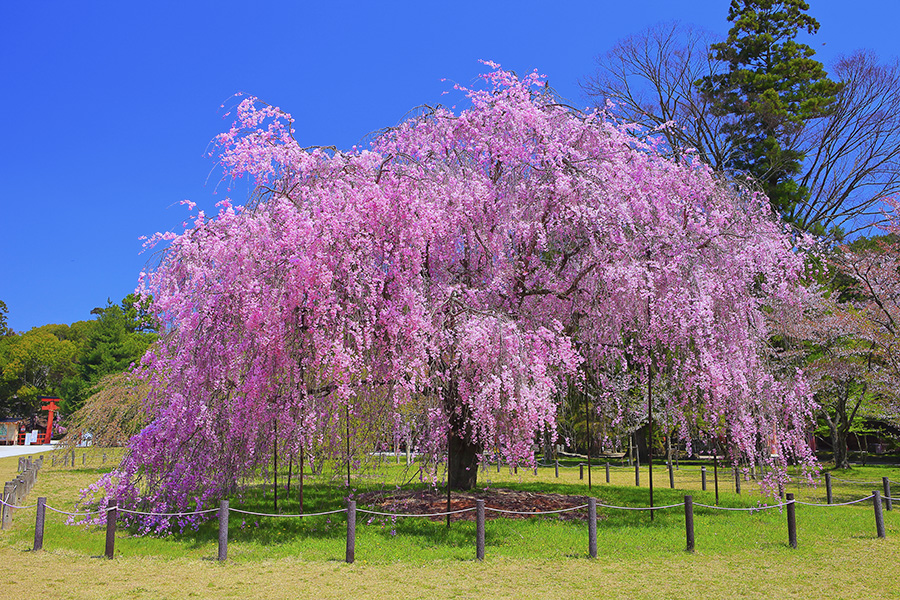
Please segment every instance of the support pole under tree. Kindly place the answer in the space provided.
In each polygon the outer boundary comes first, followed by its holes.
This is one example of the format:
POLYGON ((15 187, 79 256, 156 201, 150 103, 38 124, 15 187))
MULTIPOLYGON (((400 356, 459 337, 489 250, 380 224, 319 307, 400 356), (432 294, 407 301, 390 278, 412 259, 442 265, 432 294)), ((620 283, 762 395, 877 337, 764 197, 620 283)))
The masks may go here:
POLYGON ((301 444, 300 450, 299 465, 299 471, 298 475, 299 479, 299 512, 301 515, 304 511, 304 500, 303 496, 304 490, 304 448, 301 444))
POLYGON ((686 536, 686 552, 694 552, 695 546, 694 528, 693 505, 692 495, 685 495, 684 498, 685 518, 686 536))
POLYGON ((797 532, 796 528, 795 505, 793 492, 786 495, 787 507, 786 506, 789 541, 790 546, 795 550, 797 547, 797 532))
POLYGON ((273 476, 274 512, 278 513, 278 471, 277 438, 277 419, 273 425, 273 476))
POLYGON ((346 432, 346 444, 347 466, 347 487, 349 490, 350 486, 351 469, 350 460, 350 431, 349 408, 349 402, 345 408, 346 432))
POLYGON ((702 491, 706 491, 707 489, 707 471, 705 466, 701 466, 701 481, 702 491))
POLYGON ((717 449, 715 449, 714 462, 714 473, 715 495, 715 503, 717 507, 719 503, 718 470, 717 468, 718 464, 718 460, 717 449))
POLYGON ((217 560, 221 562, 227 560, 228 533, 229 511, 229 500, 221 500, 218 515, 218 553, 217 560))
POLYGON ((832 477, 830 473, 825 473, 826 493, 826 498, 827 504, 833 504, 832 483, 832 477))
MULTIPOLYGON (((650 521, 654 520, 653 476, 653 424, 652 401, 652 358, 650 349, 648 343, 648 364, 647 377, 648 405, 648 473, 649 489, 650 521)), ((648 324, 650 321, 650 314, 649 295, 647 308, 648 316, 648 324)))
POLYGON ((111 500, 107 507, 106 523, 105 555, 107 559, 113 559, 114 555, 115 533, 115 529, 117 518, 117 500, 111 500))
POLYGON ((45 516, 46 506, 46 497, 39 497, 37 501, 36 517, 35 526, 33 551, 37 551, 42 549, 44 533, 45 516))
POLYGON ((591 489, 591 443, 592 439, 591 432, 591 428, 590 413, 588 405, 588 394, 584 391, 583 391, 585 403, 586 427, 586 448, 587 456, 588 478, 588 485, 590 491, 591 489))
POLYGON ((890 482, 889 478, 885 476, 882 478, 883 484, 885 507, 887 511, 892 511, 892 502, 890 482))

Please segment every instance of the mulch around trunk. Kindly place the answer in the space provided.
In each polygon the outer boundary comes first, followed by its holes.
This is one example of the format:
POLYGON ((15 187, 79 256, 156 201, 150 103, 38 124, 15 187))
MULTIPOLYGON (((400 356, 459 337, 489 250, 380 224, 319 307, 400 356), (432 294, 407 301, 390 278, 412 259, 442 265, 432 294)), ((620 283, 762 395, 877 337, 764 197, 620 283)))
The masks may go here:
MULTIPOLYGON (((520 491, 499 488, 486 490, 456 491, 451 493, 450 511, 476 507, 476 499, 484 499, 486 508, 493 508, 526 514, 511 514, 485 510, 485 519, 501 518, 511 518, 524 519, 539 516, 533 513, 566 509, 588 504, 588 497, 520 491)), ((381 512, 401 514, 430 514, 447 512, 447 497, 446 490, 410 490, 387 492, 368 492, 357 496, 358 507, 381 512)), ((587 521, 587 507, 581 509, 548 515, 543 517, 566 521, 587 521)), ((450 515, 452 521, 464 520, 475 521, 475 511, 450 515)), ((436 521, 445 520, 447 516, 435 516, 430 519, 436 521)), ((598 514, 598 519, 605 518, 598 514)))

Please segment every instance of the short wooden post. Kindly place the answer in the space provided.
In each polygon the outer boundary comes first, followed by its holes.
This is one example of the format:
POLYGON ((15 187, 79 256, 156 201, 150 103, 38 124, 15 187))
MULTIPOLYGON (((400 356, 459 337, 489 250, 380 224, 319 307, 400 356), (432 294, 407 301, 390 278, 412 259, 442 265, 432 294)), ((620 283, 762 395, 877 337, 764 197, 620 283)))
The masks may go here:
POLYGON ((69 454, 70 453, 66 452, 63 457, 64 459, 64 467, 68 467, 69 459, 69 454))
POLYGON ((635 484, 636 486, 640 486, 640 477, 639 466, 640 466, 638 461, 635 461, 634 465, 635 475, 635 484))
POLYGON ((832 477, 830 473, 825 473, 826 493, 826 498, 827 504, 833 504, 832 483, 832 477))
POLYGON ((33 550, 37 551, 42 549, 44 533, 44 529, 46 505, 46 497, 39 497, 37 503, 33 550))
POLYGON ((691 495, 685 495, 684 498, 685 520, 686 532, 686 552, 694 552, 695 548, 694 523, 693 514, 693 504, 691 495))
POLYGON ((11 524, 11 508, 7 505, 12 503, 13 487, 12 483, 9 482, 4 484, 4 488, 2 496, 2 499, 4 503, 0 509, 0 529, 8 529, 11 524))
POLYGON ((17 472, 23 472, 25 469, 25 460, 27 460, 23 457, 19 457, 18 459, 17 468, 17 472))
POLYGON ((353 500, 348 500, 347 509, 347 530, 346 553, 345 559, 347 563, 353 563, 355 560, 355 544, 356 522, 356 502, 353 500))
POLYGON ((881 496, 879 491, 875 490, 873 493, 873 501, 876 525, 877 537, 882 538, 886 538, 886 531, 883 517, 881 496))
POLYGON ((668 470, 670 486, 670 489, 675 489, 674 480, 674 476, 673 465, 671 459, 672 458, 669 458, 668 463, 668 470))
POLYGON ((892 509, 892 499, 891 494, 890 481, 888 477, 883 477, 883 482, 884 498, 885 506, 886 510, 891 511, 892 509))
POLYGON ((579 479, 582 480, 584 479, 584 466, 583 464, 579 464, 579 479))
POLYGON ((75 466, 75 463, 76 451, 73 449, 71 452, 71 465, 74 469, 75 466))
POLYGON ((610 465, 608 461, 605 465, 605 471, 606 483, 610 483, 610 465))
POLYGON ((501 469, 501 462, 499 458, 498 457, 497 463, 496 470, 497 468, 497 473, 500 473, 501 469))
POLYGON ((707 489, 707 474, 706 467, 701 467, 701 479, 702 491, 706 491, 707 489))
POLYGON ((739 470, 736 466, 733 470, 734 470, 735 490, 736 494, 741 495, 741 487, 740 474, 739 470))
MULTIPOLYGON (((107 508, 106 519, 106 538, 105 555, 107 559, 113 559, 114 555, 115 534, 115 530, 117 518, 117 500, 111 500, 107 508)), ((74 454, 73 456, 73 463, 74 461, 74 454)))
POLYGON ((559 467, 558 458, 555 462, 555 477, 558 478, 559 478, 559 467))
POLYGON ((589 540, 589 554, 591 558, 597 558, 597 531, 596 498, 592 497, 588 499, 588 518, 589 540))
POLYGON ((82 456, 82 465, 85 465, 86 457, 86 453, 83 453, 82 456))
POLYGON ((228 533, 229 513, 229 500, 221 500, 218 515, 219 524, 218 537, 218 555, 217 559, 221 562, 227 560, 228 533))
POLYGON ((484 561, 485 549, 485 513, 484 500, 480 499, 476 499, 476 559, 480 561, 484 561))
POLYGON ((797 536, 795 512, 794 494, 789 492, 786 496, 787 506, 787 518, 789 541, 790 546, 795 549, 797 548, 797 536))

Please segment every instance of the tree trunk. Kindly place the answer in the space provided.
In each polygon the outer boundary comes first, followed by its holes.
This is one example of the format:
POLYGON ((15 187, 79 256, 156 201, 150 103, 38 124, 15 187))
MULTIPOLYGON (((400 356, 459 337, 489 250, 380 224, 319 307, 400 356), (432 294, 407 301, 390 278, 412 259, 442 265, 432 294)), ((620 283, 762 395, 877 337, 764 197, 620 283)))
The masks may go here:
POLYGON ((477 483, 479 449, 477 445, 468 440, 466 436, 460 436, 455 428, 451 428, 448 443, 449 458, 448 463, 448 481, 451 490, 469 490, 475 487, 477 483))
POLYGON ((835 468, 846 469, 850 468, 848 456, 847 433, 841 425, 830 426, 833 451, 834 456, 835 468))

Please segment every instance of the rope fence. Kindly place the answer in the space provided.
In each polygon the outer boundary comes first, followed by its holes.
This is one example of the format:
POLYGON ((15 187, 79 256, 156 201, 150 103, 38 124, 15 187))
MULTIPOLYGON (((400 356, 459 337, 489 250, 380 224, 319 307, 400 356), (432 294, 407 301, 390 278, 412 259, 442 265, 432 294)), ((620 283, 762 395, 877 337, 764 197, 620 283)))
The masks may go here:
MULTIPOLYGON (((588 536, 588 554, 595 559, 597 555, 597 509, 632 511, 652 511, 683 507, 685 517, 686 551, 694 552, 693 506, 715 511, 756 512, 773 509, 784 510, 787 515, 788 543, 793 548, 797 548, 797 537, 795 508, 797 504, 814 508, 847 506, 872 500, 878 538, 886 538, 883 509, 891 511, 894 498, 891 493, 891 480, 884 476, 881 481, 862 481, 842 479, 825 472, 827 504, 797 501, 791 493, 783 494, 783 500, 775 504, 752 507, 718 507, 718 467, 714 471, 716 486, 716 505, 694 503, 692 495, 685 495, 683 502, 660 506, 621 506, 602 504, 592 497, 588 498, 588 503, 562 509, 542 511, 521 511, 485 506, 485 501, 477 498, 475 506, 451 511, 431 513, 396 513, 357 508, 355 500, 347 500, 347 507, 318 513, 276 514, 250 511, 229 507, 228 500, 222 500, 219 507, 185 512, 146 512, 118 506, 116 501, 112 501, 105 507, 90 511, 68 511, 48 505, 45 497, 38 498, 37 503, 28 505, 23 502, 33 487, 44 460, 43 456, 33 461, 31 457, 19 459, 20 474, 12 481, 5 484, 0 500, 0 521, 4 530, 11 526, 12 511, 36 509, 34 537, 34 550, 40 550, 43 544, 45 515, 47 510, 69 516, 106 515, 106 558, 114 557, 115 531, 120 511, 125 514, 168 518, 218 514, 219 526, 218 560, 223 561, 227 559, 229 513, 275 518, 311 518, 343 513, 347 514, 347 542, 345 560, 349 563, 355 562, 356 513, 393 518, 438 518, 448 516, 476 512, 476 560, 483 560, 485 553, 485 516, 488 511, 504 515, 538 516, 559 514, 587 508, 588 536), (834 503, 832 493, 832 479, 839 482, 860 485, 882 485, 883 490, 874 490, 870 495, 844 502, 834 503)), ((731 468, 734 479, 736 493, 740 494, 740 472, 738 468, 722 466, 723 473, 731 468)), ((700 471, 703 491, 707 489, 707 468, 689 469, 682 467, 682 471, 700 471)), ((608 484, 611 468, 621 468, 608 462, 603 464, 608 484)), ((635 484, 640 485, 639 475, 640 463, 634 462, 635 484)), ((584 467, 588 465, 588 480, 590 481, 590 465, 578 464, 580 478, 584 480, 584 467)), ((673 468, 669 461, 670 486, 674 489, 673 468)), ((558 478, 560 466, 557 460, 552 464, 558 478)), ((75 452, 71 452, 71 465, 75 466, 75 452)), ((65 454, 65 463, 69 464, 69 453, 65 454)))
POLYGON ((798 501, 788 492, 785 502, 754 507, 724 507, 693 502, 692 495, 684 495, 684 502, 660 506, 628 507, 602 504, 592 497, 588 499, 588 503, 563 509, 543 511, 517 511, 485 506, 483 499, 476 499, 476 506, 446 512, 428 513, 393 513, 357 508, 355 500, 348 500, 347 507, 318 513, 288 514, 263 513, 230 508, 228 500, 221 500, 219 508, 173 513, 145 512, 118 507, 116 501, 111 501, 107 507, 87 512, 69 512, 47 505, 45 497, 40 497, 35 505, 19 505, 11 503, 4 493, 0 505, 7 515, 10 510, 23 510, 36 508, 34 539, 34 550, 40 550, 43 546, 45 511, 49 510, 60 514, 81 516, 106 513, 106 540, 105 557, 114 558, 115 530, 119 512, 138 515, 165 517, 181 517, 218 513, 219 527, 218 561, 227 560, 228 532, 228 519, 231 512, 262 517, 289 518, 316 517, 341 513, 347 513, 347 545, 345 561, 351 563, 355 561, 356 513, 361 513, 386 517, 433 518, 476 511, 476 560, 484 560, 485 512, 531 516, 553 515, 588 508, 588 554, 595 559, 597 554, 597 507, 613 510, 652 511, 683 507, 685 514, 686 551, 693 552, 695 547, 693 524, 693 506, 720 511, 756 512, 775 509, 786 509, 789 546, 797 548, 797 535, 795 505, 827 508, 850 505, 872 500, 875 519, 877 537, 886 538, 886 531, 882 509, 883 503, 890 510, 890 502, 899 499, 881 495, 877 489, 869 495, 849 502, 834 504, 820 504, 798 501))

